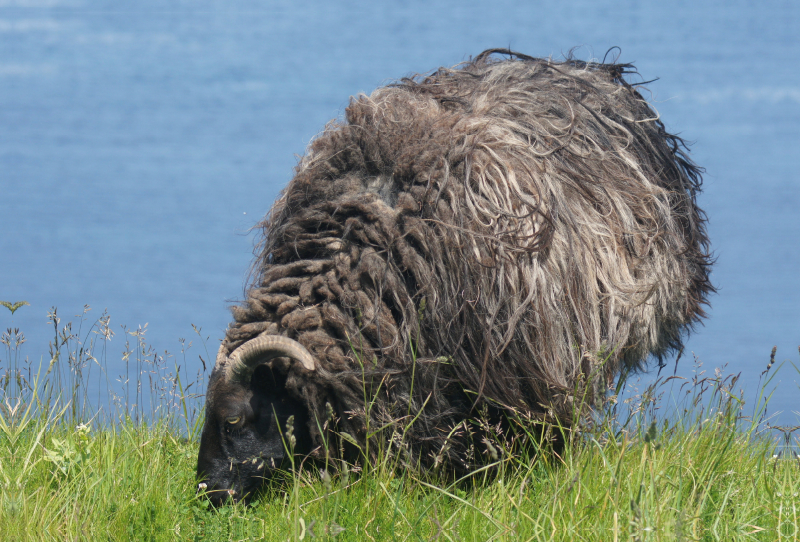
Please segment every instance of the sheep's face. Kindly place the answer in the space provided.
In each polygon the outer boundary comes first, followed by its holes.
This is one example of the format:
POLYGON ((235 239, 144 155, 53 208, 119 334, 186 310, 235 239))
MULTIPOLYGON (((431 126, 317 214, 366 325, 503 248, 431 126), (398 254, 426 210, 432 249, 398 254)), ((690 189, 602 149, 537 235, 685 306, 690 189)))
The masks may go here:
POLYGON ((215 506, 229 501, 248 500, 263 482, 271 477, 275 469, 279 468, 288 456, 289 440, 286 436, 287 419, 294 415, 293 432, 296 441, 293 447, 296 453, 306 453, 308 446, 305 409, 285 391, 285 376, 264 364, 255 370, 248 386, 224 380, 217 370, 212 374, 208 388, 206 406, 206 419, 201 438, 197 471, 199 482, 198 489, 204 489, 215 506))

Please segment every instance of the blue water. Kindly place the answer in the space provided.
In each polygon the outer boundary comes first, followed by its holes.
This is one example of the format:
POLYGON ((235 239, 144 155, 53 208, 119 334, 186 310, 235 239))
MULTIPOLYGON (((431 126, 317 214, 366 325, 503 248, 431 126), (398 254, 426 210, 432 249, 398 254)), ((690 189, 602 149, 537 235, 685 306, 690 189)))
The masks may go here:
MULTIPOLYGON (((19 326, 28 338, 22 352, 34 359, 47 358, 47 309, 56 305, 64 318, 91 304, 95 316, 107 308, 113 329, 148 324, 147 339, 158 350, 179 351, 179 337, 192 337, 191 323, 201 326, 213 349, 229 320, 229 302, 241 298, 254 242, 249 229, 269 208, 310 139, 346 107, 349 95, 370 91, 389 79, 453 64, 490 47, 507 46, 530 55, 560 57, 575 46, 578 59, 602 58, 611 46, 621 46, 621 61, 634 61, 645 79, 661 78, 650 86, 652 99, 669 129, 694 142, 693 157, 708 170, 701 204, 709 216, 712 241, 718 260, 712 279, 719 288, 706 324, 691 337, 677 373, 693 375, 692 351, 708 370, 727 364, 726 372, 740 372, 750 400, 773 345, 779 346, 777 360, 799 360, 800 328, 800 76, 800 4, 793 1, 531 2, 494 1, 316 2, 219 2, 0 0, 0 299, 30 301, 13 316, 0 310, 0 328, 19 326)), ((785 366, 771 407, 786 424, 798 419, 798 373, 785 366)), ((109 346, 121 352, 123 339, 118 335, 109 346)))

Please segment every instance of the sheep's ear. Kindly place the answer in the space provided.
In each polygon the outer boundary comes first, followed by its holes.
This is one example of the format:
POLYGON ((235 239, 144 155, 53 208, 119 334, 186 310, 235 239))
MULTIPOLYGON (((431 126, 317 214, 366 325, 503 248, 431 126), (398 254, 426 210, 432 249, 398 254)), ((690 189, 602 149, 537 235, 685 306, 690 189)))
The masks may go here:
POLYGON ((243 383, 248 383, 255 367, 278 357, 287 357, 298 362, 308 371, 316 371, 316 363, 313 357, 303 345, 289 338, 276 335, 261 335, 243 344, 230 355, 224 363, 225 377, 226 381, 237 380, 243 383))
POLYGON ((288 375, 286 371, 288 367, 284 365, 276 367, 277 363, 273 363, 261 364, 255 367, 251 375, 249 384, 252 390, 257 390, 262 394, 277 396, 285 392, 288 375))

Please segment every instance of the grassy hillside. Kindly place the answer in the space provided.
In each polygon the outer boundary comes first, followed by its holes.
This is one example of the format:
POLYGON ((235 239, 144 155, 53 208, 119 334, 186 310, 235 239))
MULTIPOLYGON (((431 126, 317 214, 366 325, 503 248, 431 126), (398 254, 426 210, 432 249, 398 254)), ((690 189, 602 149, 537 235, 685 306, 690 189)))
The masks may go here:
MULTIPOLYGON (((201 416, 203 373, 190 379, 184 369, 191 344, 175 357, 159 356, 146 347, 143 330, 131 331, 122 353, 129 373, 115 378, 106 372, 110 333, 104 320, 62 325, 53 312, 54 336, 50 360, 34 365, 23 358, 19 331, 7 330, 0 353, 0 536, 3 540, 82 539, 299 540, 795 540, 800 538, 800 469, 792 428, 771 431, 763 419, 765 397, 756 406, 744 405, 735 390, 736 379, 718 374, 693 380, 665 379, 622 404, 611 403, 561 456, 528 454, 521 456, 486 449, 487 461, 500 475, 479 471, 466 480, 449 483, 406 468, 395 468, 396 457, 385 454, 377 464, 322 470, 300 466, 262 494, 253 505, 209 509, 204 497, 196 495, 194 473, 201 416), (103 393, 94 399, 91 382, 104 383, 103 393)), ((768 389, 774 369, 766 374, 763 389, 768 389)))

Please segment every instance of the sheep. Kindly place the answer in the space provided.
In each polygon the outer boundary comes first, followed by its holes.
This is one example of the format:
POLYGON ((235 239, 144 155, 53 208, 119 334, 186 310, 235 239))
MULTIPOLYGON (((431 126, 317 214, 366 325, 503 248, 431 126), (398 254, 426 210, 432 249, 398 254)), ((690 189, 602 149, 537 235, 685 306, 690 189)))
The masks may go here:
POLYGON ((603 403, 610 385, 624 371, 637 371, 679 349, 687 335, 702 318, 713 287, 708 277, 713 263, 704 214, 697 204, 703 171, 691 161, 683 139, 667 132, 658 115, 626 77, 636 73, 633 65, 535 58, 503 49, 490 49, 457 66, 406 78, 351 99, 343 120, 333 122, 310 144, 295 173, 259 227, 263 232, 245 301, 235 308, 210 379, 198 463, 200 485, 217 503, 248 498, 292 452, 319 458, 364 453, 369 442, 400 448, 409 464, 465 472, 479 462, 474 446, 485 425, 512 418, 570 425, 588 408, 603 403))

